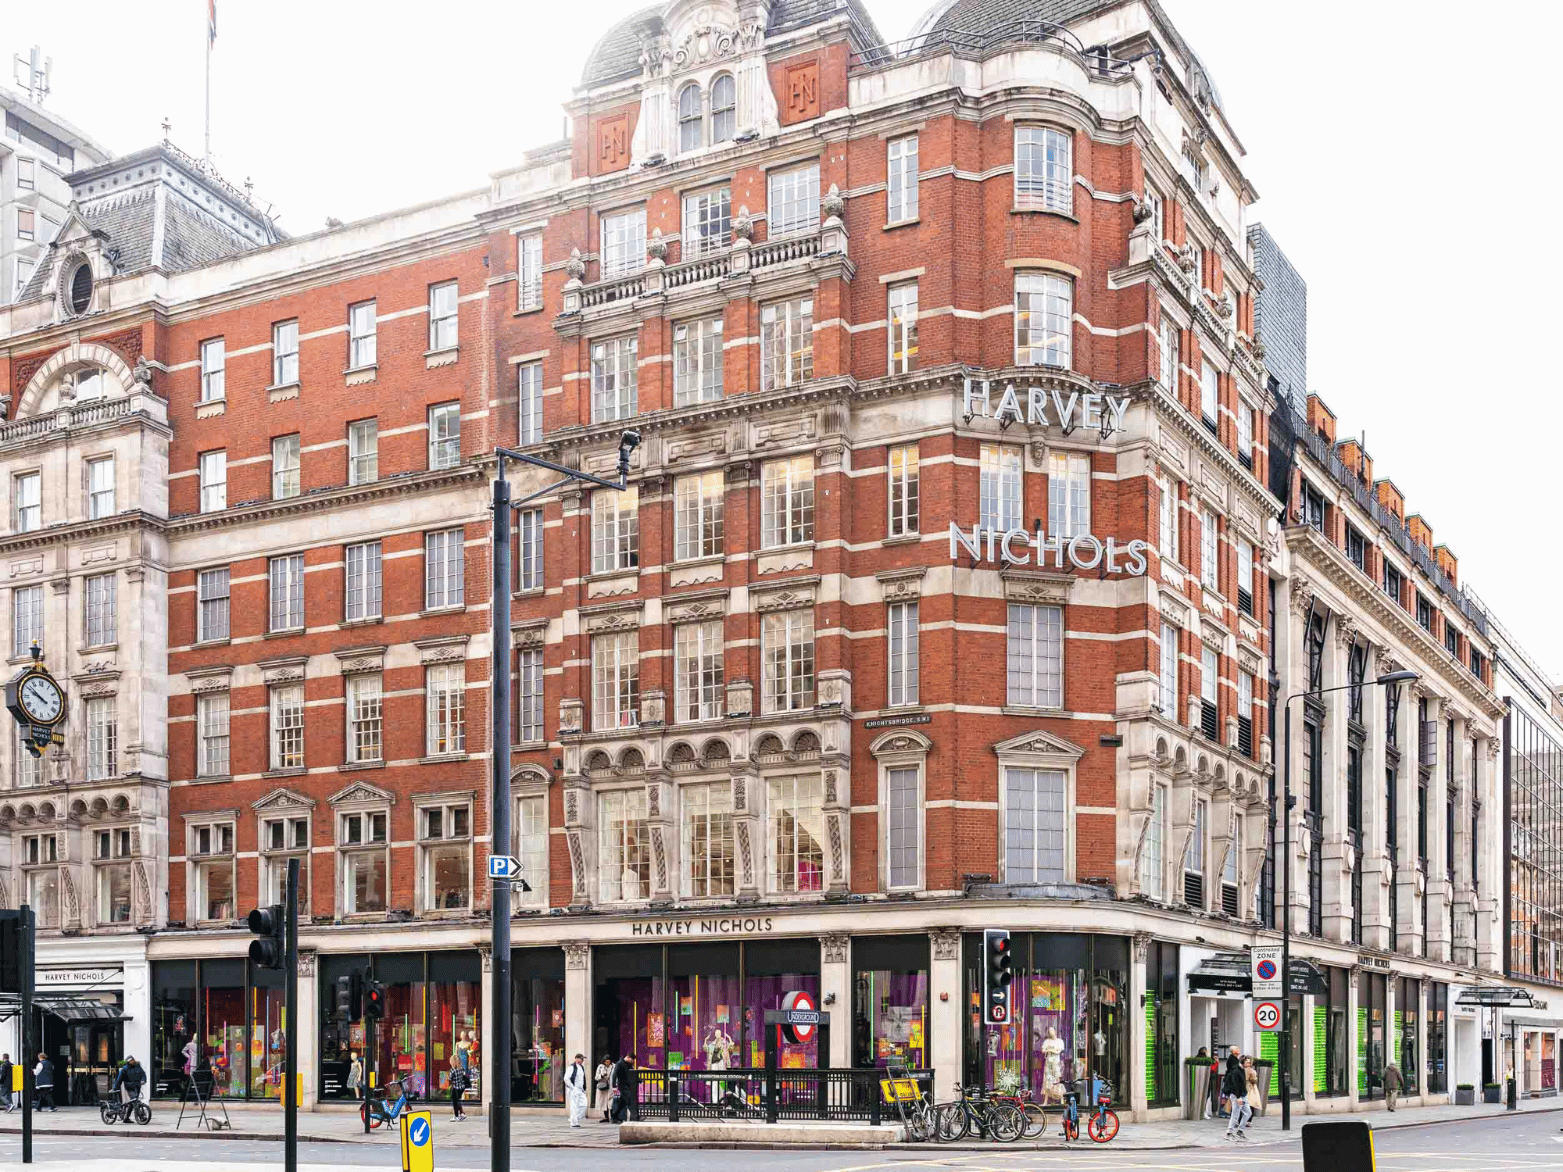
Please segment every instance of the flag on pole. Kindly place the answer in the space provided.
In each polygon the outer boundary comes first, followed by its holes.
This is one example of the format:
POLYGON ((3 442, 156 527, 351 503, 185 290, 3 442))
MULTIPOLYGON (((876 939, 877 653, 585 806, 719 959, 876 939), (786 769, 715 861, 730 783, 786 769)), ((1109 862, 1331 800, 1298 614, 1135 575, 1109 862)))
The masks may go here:
POLYGON ((209 0, 209 23, 208 27, 209 35, 209 46, 214 43, 217 35, 216 12, 216 0, 209 0))

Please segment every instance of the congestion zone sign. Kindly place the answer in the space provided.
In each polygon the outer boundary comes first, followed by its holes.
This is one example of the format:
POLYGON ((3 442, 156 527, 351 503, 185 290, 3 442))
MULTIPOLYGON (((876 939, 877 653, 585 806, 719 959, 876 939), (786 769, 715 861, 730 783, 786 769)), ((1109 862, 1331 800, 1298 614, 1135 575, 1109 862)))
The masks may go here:
POLYGON ((1281 1016, 1280 1009, 1277 1003, 1270 1001, 1261 1001, 1254 1006, 1253 1017, 1256 1026, 1263 1031, 1272 1031, 1278 1028, 1281 1016))

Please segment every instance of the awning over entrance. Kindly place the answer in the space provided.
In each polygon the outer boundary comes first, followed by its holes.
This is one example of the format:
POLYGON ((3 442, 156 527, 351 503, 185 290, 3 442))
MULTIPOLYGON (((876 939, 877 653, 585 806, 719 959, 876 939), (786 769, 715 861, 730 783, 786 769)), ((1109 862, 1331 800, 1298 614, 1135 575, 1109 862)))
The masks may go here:
MULTIPOLYGON (((131 1020, 120 1007, 89 998, 44 994, 38 994, 33 997, 34 1007, 68 1022, 87 1021, 120 1021, 131 1020)), ((20 1014, 21 1007, 20 998, 17 994, 0 994, 0 1021, 20 1014)))
POLYGON ((1530 992, 1524 988, 1491 986, 1487 987, 1467 987, 1460 995, 1455 1004, 1463 1006, 1498 1007, 1517 1007, 1530 1008, 1534 1006, 1530 992))

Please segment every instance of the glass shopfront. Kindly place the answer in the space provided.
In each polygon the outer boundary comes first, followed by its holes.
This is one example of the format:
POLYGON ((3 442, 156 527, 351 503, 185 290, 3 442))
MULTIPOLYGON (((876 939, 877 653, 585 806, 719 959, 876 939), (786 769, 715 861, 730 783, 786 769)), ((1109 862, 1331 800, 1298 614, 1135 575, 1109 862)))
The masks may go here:
POLYGON ((1323 965, 1321 972, 1325 980, 1327 991, 1316 996, 1314 1001, 1311 1062, 1314 1092, 1319 1097, 1345 1095, 1347 1090, 1350 1035, 1349 1026, 1349 970, 1323 965))
POLYGON ((898 936, 870 936, 851 941, 854 978, 852 1065, 858 1068, 899 1065, 916 1070, 928 1068, 928 1029, 929 937, 925 934, 898 936))
POLYGON ((1416 1095, 1421 1087, 1419 1037, 1421 984, 1416 978, 1403 978, 1398 981, 1395 1014, 1399 1044, 1399 1066, 1403 1079, 1402 1094, 1416 1095))
POLYGON ((1360 1099, 1376 1099, 1384 1097, 1383 1074, 1386 1061, 1386 1019, 1388 979, 1386 974, 1364 970, 1359 973, 1357 1019, 1357 1092, 1360 1099))
POLYGON ((252 968, 244 957, 152 963, 153 1034, 150 1079, 154 1097, 179 1098, 194 1077, 204 1093, 221 1098, 275 1098, 279 1095, 283 1029, 281 973, 252 968))
POLYGON ((438 1098, 448 1090, 450 1070, 459 1065, 467 1070, 470 1082, 469 1098, 476 1100, 482 1094, 481 1017, 481 964, 475 950, 319 957, 320 1099, 354 1099, 359 1093, 348 1086, 354 1058, 367 1059, 364 1077, 373 1071, 378 1087, 400 1078, 405 1088, 420 1098, 438 1098), (363 1018, 347 1021, 336 1018, 336 983, 339 978, 372 970, 372 977, 386 987, 385 1017, 374 1024, 373 1050, 367 1049, 368 1033, 363 1018))
POLYGON ((1427 1020, 1427 1091, 1431 1094, 1448 1093, 1447 1071, 1448 984, 1440 982, 1431 982, 1428 987, 1427 1020))
MULTIPOLYGON (((989 1028, 980 1019, 984 959, 981 934, 967 934, 963 941, 966 995, 968 1007, 964 1057, 964 1082, 1000 1088, 1029 1087, 1037 1102, 1059 1104, 1076 1081, 1096 1076, 1111 1082, 1115 1099, 1127 1101, 1128 948, 1124 938, 1078 934, 1016 933, 1011 936, 1015 975, 1012 987, 1013 1023, 989 1028)), ((1176 1103, 1176 948, 1167 946, 1171 953, 1171 978, 1168 997, 1172 1056, 1166 1094, 1176 1103)), ((1153 999, 1147 997, 1147 1015, 1163 1026, 1153 999)), ((1154 1056, 1147 1054, 1148 1077, 1155 1066, 1154 1056)))
POLYGON ((1173 1105, 1181 1101, 1178 1005, 1179 973, 1179 945, 1167 942, 1152 940, 1147 943, 1145 1004, 1146 1052, 1144 1057, 1147 1100, 1152 1105, 1173 1105))
MULTIPOLYGON (((512 1055, 511 1094, 513 1102, 563 1102, 563 1078, 571 1057, 565 1053, 565 974, 563 949, 555 946, 512 950, 512 1055)), ((591 1056, 588 1066, 593 1069, 606 1051, 591 1056)))
MULTIPOLYGON (((802 940, 606 946, 593 949, 595 1023, 593 1034, 594 1057, 630 1055, 639 1068, 717 1070, 765 1066, 764 1012, 780 1008, 787 992, 802 991, 819 1001, 819 942, 802 940)), ((807 1068, 819 1065, 818 1034, 803 1044, 778 1043, 778 1067, 807 1068)))

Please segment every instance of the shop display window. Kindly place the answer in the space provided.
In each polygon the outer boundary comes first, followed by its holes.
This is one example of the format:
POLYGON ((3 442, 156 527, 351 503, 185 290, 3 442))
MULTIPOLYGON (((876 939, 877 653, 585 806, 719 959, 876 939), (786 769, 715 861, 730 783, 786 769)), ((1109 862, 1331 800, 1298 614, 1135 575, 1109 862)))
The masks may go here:
MULTIPOLYGON (((563 1076, 570 1059, 565 1053, 564 957, 562 948, 515 949, 512 962, 512 1022, 513 1056, 511 1096, 513 1102, 563 1102, 563 1076)), ((596 1060, 612 1048, 600 1041, 588 1064, 595 1069, 596 1060)), ((625 1052, 621 1049, 612 1056, 616 1059, 625 1052)))
POLYGON ((929 1009, 928 992, 929 937, 925 934, 889 937, 865 937, 852 940, 854 974, 853 1065, 860 1068, 902 1065, 916 1070, 928 1068, 929 1009))

